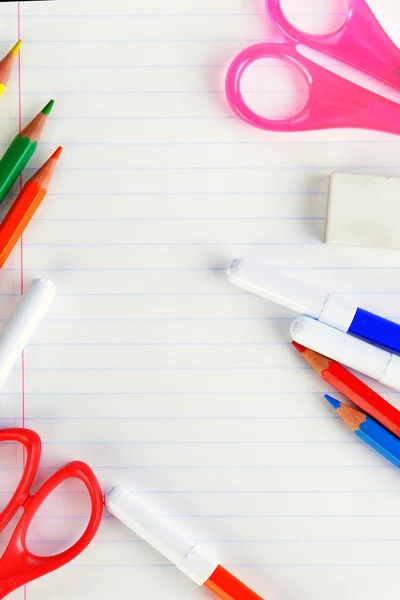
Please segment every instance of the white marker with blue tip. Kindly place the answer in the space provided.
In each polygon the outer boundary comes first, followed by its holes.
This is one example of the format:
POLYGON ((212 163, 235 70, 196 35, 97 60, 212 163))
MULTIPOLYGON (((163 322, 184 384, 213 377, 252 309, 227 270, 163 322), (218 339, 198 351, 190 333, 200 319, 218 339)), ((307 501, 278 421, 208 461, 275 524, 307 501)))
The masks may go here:
POLYGON ((341 331, 349 333, 392 351, 400 353, 400 325, 358 307, 357 303, 350 301, 341 295, 329 293, 289 277, 279 271, 265 268, 255 261, 247 259, 235 259, 228 270, 228 276, 231 283, 240 288, 265 298, 296 312, 307 315, 341 331))

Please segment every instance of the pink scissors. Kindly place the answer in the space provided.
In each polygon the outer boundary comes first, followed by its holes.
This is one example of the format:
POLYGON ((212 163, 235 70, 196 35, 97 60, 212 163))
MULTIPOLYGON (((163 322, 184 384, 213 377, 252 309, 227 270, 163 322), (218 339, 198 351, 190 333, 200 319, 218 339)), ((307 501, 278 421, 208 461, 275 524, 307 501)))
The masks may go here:
POLYGON ((297 49, 298 45, 303 45, 326 54, 352 66, 395 88, 400 90, 400 51, 382 28, 365 0, 348 0, 349 9, 347 19, 339 29, 327 35, 314 35, 305 33, 294 27, 285 16, 281 6, 281 0, 266 0, 266 9, 271 19, 285 37, 286 43, 262 43, 251 46, 240 53, 234 60, 228 71, 226 81, 226 94, 230 106, 239 117, 251 125, 266 130, 290 132, 336 128, 362 128, 400 134, 400 105, 365 89, 333 73, 303 56, 297 49), (297 115, 283 119, 267 119, 255 113, 244 100, 241 89, 241 83, 244 72, 253 62, 266 58, 280 58, 294 65, 302 74, 308 85, 309 94, 307 103, 297 115))
POLYGON ((93 472, 85 463, 77 461, 69 463, 51 476, 33 496, 29 491, 37 474, 41 453, 41 438, 32 430, 15 428, 0 430, 0 442, 8 441, 18 442, 25 448, 26 454, 25 468, 20 482, 14 494, 6 507, 0 514, 0 533, 21 506, 24 511, 17 524, 6 549, 0 560, 0 600, 21 586, 59 568, 72 560, 82 552, 92 540, 97 531, 100 524, 103 512, 103 500, 101 488, 93 472), (91 514, 85 531, 80 539, 68 549, 57 555, 45 557, 32 554, 28 549, 26 543, 26 538, 29 527, 37 511, 53 490, 59 485, 70 478, 74 478, 83 482, 87 489, 91 500, 92 508, 91 514))

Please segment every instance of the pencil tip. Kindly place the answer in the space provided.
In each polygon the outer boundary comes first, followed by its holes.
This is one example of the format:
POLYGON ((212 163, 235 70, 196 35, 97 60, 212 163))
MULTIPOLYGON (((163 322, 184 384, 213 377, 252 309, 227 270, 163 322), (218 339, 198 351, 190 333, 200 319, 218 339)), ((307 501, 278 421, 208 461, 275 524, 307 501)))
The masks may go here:
POLYGON ((52 155, 51 158, 58 159, 63 149, 61 146, 59 146, 52 155))
POLYGON ((342 406, 341 402, 328 395, 325 395, 324 397, 331 405, 336 411, 338 409, 342 406))
POLYGON ((50 100, 42 110, 41 112, 45 115, 49 115, 51 111, 55 101, 54 100, 50 100))
POLYGON ((15 55, 13 56, 17 56, 18 53, 20 49, 22 42, 22 41, 20 38, 15 45, 11 48, 10 52, 11 52, 15 55))
POLYGON ((306 347, 301 345, 294 341, 292 341, 292 345, 301 353, 303 354, 307 349, 306 347))

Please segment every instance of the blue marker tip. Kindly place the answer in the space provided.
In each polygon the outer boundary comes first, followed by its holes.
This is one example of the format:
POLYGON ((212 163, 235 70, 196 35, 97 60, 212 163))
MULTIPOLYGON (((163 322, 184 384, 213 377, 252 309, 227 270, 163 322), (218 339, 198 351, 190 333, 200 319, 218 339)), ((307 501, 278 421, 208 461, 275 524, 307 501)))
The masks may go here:
POLYGON ((337 410, 339 407, 340 409, 341 404, 339 401, 328 395, 324 395, 325 399, 332 405, 335 410, 337 410))

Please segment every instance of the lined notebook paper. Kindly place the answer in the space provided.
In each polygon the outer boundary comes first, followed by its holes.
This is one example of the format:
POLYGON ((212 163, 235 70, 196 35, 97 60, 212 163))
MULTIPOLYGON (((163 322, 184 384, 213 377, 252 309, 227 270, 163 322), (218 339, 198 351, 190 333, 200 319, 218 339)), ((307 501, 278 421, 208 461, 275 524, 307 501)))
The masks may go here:
MULTIPOLYGON (((183 525, 192 537, 220 554, 221 562, 267 600, 340 600, 391 598, 400 581, 400 487, 398 471, 351 435, 322 398, 329 389, 290 346, 290 312, 229 286, 225 271, 232 258, 256 254, 272 267, 346 295, 357 294, 365 307, 400 320, 400 258, 398 252, 327 247, 323 245, 329 174, 334 170, 400 176, 400 138, 366 131, 331 131, 285 135, 258 131, 238 121, 227 107, 223 88, 226 68, 237 52, 252 42, 281 39, 268 22, 262 0, 117 0, 1 3, 1 50, 3 55, 20 34, 24 41, 20 63, 0 104, 2 149, 52 96, 57 101, 37 152, 24 174, 24 180, 62 143, 65 150, 48 194, 19 246, 0 273, 2 321, 9 317, 23 287, 38 275, 52 279, 57 287, 57 299, 1 393, 0 417, 3 425, 35 428, 44 441, 40 481, 70 460, 83 459, 93 467, 104 490, 119 483, 146 496, 169 520, 183 525)), ((111 598, 150 600, 212 599, 122 525, 106 514, 96 540, 74 563, 13 593, 16 600, 105 600, 111 598)), ((59 490, 42 510, 29 536, 32 551, 55 552, 65 548, 84 525, 88 510, 82 490, 70 486, 59 490)), ((245 81, 248 96, 267 114, 285 111, 304 101, 304 89, 286 68, 274 62, 260 65, 245 81)), ((284 3, 295 23, 313 30, 341 22, 346 2, 290 1, 284 3)), ((396 0, 369 1, 393 39, 400 43, 400 15, 396 0)), ((17 452, 1 472, 0 502, 6 504, 22 461, 17 452)), ((399 395, 383 390, 386 397, 400 403, 399 395)), ((3 549, 8 532, 0 538, 3 549)))

